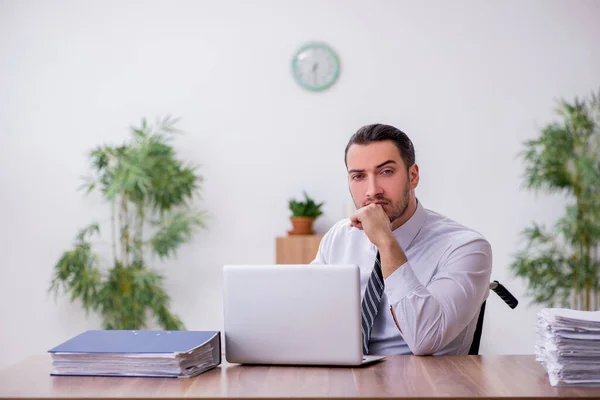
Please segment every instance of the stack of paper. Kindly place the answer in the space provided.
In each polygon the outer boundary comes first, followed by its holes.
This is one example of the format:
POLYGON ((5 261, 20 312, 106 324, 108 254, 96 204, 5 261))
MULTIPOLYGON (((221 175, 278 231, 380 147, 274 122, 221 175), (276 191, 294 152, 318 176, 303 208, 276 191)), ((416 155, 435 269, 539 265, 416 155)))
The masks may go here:
POLYGON ((168 377, 192 377, 213 368, 221 363, 221 347, 220 332, 176 331, 143 330, 137 331, 111 330, 91 330, 83 333, 50 350, 53 362, 53 375, 137 376, 168 377))
POLYGON ((538 340, 535 347, 536 358, 546 369, 552 386, 578 385, 583 386, 600 386, 600 311, 583 311, 559 308, 545 308, 538 313, 537 326, 538 340))

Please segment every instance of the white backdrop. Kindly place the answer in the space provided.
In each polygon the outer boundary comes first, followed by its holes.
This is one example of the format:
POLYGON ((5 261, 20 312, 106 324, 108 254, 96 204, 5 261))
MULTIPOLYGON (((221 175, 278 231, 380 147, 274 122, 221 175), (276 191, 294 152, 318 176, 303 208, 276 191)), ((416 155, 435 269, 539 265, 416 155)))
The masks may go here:
POLYGON ((584 96, 599 85, 600 2, 590 1, 326 1, 285 2, 279 1, 36 1, 4 0, 0 2, 0 241, 2 260, 0 275, 0 368, 34 353, 40 353, 85 329, 100 328, 100 320, 64 298, 55 303, 46 293, 55 261, 71 244, 77 229, 107 214, 108 210, 98 197, 85 198, 76 190, 89 165, 85 153, 102 142, 121 143, 128 135, 128 126, 169 113, 182 118, 180 126, 187 133, 175 143, 181 156, 200 165, 205 182, 201 206, 211 213, 210 225, 180 251, 177 259, 158 266, 167 276, 173 311, 181 316, 189 329, 222 329, 220 267, 226 263, 274 263, 275 237, 289 230, 287 200, 305 191, 326 205, 316 227, 322 233, 344 215, 349 200, 342 153, 349 135, 362 125, 379 121, 395 125, 409 134, 415 143, 422 178, 417 193, 424 205, 481 231, 492 242, 494 253, 493 279, 501 280, 522 302, 516 310, 510 310, 494 295, 488 303, 481 353, 533 353, 535 315, 540 306, 529 307, 523 282, 513 279, 508 267, 519 242, 518 232, 531 221, 552 222, 562 211, 562 199, 531 195, 520 188, 522 167, 516 156, 523 140, 536 136, 539 127, 551 121, 556 97, 584 96), (310 93, 295 85, 290 72, 291 57, 298 47, 310 40, 326 40, 338 53, 343 67, 338 83, 325 93, 310 93))

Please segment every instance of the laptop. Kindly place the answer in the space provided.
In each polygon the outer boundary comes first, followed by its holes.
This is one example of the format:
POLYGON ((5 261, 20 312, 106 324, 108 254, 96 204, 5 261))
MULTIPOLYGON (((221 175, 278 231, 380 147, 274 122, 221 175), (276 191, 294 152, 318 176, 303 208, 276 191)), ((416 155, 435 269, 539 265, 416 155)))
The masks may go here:
POLYGON ((224 343, 226 360, 231 363, 254 364, 273 364, 347 366, 358 366, 381 360, 384 356, 362 355, 362 346, 360 275, 358 265, 314 265, 282 264, 278 265, 227 265, 223 266, 224 343))

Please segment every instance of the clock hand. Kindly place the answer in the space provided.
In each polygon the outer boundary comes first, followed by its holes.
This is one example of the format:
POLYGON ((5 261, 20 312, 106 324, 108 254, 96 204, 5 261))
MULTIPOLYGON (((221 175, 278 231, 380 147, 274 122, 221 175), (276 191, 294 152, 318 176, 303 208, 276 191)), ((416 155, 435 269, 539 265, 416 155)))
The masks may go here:
POLYGON ((318 63, 314 63, 312 67, 313 80, 315 85, 317 84, 317 77, 316 75, 318 67, 318 63))

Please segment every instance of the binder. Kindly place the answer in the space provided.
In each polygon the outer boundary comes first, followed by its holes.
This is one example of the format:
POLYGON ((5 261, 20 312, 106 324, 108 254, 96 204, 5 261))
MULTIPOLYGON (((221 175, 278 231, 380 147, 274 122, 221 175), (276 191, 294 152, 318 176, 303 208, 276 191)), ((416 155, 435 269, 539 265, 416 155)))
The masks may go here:
POLYGON ((176 331, 154 330, 88 330, 47 351, 52 355, 53 367, 52 375, 88 376, 151 377, 190 378, 213 368, 221 364, 221 331, 176 331))

